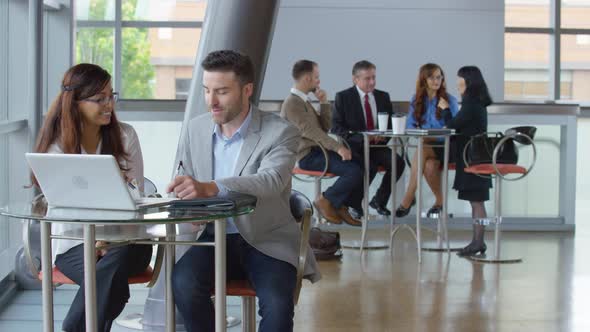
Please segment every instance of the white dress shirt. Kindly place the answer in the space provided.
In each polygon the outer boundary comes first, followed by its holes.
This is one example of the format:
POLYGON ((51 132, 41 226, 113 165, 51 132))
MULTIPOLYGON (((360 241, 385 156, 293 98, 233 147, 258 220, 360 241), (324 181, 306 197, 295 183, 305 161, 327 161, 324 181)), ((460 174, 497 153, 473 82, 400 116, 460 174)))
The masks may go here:
POLYGON ((308 94, 305 93, 301 91, 294 87, 292 88, 291 88, 290 92, 298 96, 306 102, 311 102, 310 98, 309 98, 308 94))
MULTIPOLYGON (((369 98, 369 103, 371 107, 372 115, 374 126, 376 129, 377 127, 377 107, 375 99, 373 92, 369 92, 371 93, 368 93, 369 98)), ((365 107, 365 95, 368 95, 357 86, 356 87, 357 91, 359 94, 361 100, 361 104, 363 111, 363 115, 365 120, 365 124, 367 124, 366 112, 365 107)))

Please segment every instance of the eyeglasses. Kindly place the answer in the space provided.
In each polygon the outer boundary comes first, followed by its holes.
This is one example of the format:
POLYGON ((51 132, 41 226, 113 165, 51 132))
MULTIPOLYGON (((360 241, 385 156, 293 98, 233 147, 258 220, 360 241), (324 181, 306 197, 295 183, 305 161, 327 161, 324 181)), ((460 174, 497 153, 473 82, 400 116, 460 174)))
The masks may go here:
POLYGON ((443 76, 439 76, 441 75, 437 76, 431 76, 426 79, 428 80, 439 81, 443 79, 443 76))
POLYGON ((110 104, 111 102, 116 103, 118 102, 119 97, 118 93, 114 92, 111 96, 107 96, 96 98, 92 98, 82 99, 85 101, 92 102, 98 104, 102 106, 106 106, 110 104))

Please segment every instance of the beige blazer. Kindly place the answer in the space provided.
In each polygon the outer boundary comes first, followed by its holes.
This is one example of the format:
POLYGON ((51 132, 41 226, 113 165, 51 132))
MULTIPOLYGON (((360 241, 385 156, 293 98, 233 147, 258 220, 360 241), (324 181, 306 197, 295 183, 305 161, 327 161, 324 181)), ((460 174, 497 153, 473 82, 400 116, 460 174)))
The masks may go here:
MULTIPOLYGON (((263 253, 297 267, 298 263, 301 232, 290 211, 289 201, 291 189, 291 173, 295 163, 295 156, 300 139, 298 130, 280 117, 271 113, 263 112, 251 106, 252 117, 235 167, 234 176, 216 181, 230 190, 255 195, 258 199, 256 210, 251 214, 235 218, 235 224, 242 237, 251 245, 263 253)), ((190 121, 183 161, 187 174, 199 181, 213 181, 212 144, 215 124, 208 113, 197 116, 190 121)), ((304 276, 314 282, 321 278, 312 250, 308 251, 304 276)))
POLYGON ((311 148, 319 144, 326 149, 336 152, 342 146, 334 139, 327 134, 331 127, 331 108, 330 104, 320 104, 320 111, 319 115, 310 103, 305 101, 297 95, 291 93, 285 100, 282 105, 280 115, 296 126, 300 130, 302 138, 298 148, 297 156, 297 160, 299 160, 309 153, 311 148))

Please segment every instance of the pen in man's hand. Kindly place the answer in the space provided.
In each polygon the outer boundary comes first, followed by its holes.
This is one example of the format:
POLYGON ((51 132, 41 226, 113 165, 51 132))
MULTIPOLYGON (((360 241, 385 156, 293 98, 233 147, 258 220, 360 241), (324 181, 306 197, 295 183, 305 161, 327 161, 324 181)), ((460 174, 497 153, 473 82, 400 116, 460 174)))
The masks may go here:
POLYGON ((175 176, 176 177, 180 176, 185 175, 185 171, 182 160, 180 160, 178 165, 175 176))
MULTIPOLYGON (((185 171, 182 160, 180 160, 175 173, 174 179, 179 176, 185 175, 185 171)), ((172 192, 171 191, 168 195, 168 197, 175 198, 177 197, 173 190, 172 192)))

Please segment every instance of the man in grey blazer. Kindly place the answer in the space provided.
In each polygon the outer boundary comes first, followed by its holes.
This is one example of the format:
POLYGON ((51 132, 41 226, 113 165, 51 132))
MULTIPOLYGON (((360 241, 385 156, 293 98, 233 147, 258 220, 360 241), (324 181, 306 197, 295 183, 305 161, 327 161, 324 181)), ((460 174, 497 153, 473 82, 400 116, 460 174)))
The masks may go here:
MULTIPOLYGON (((293 331, 294 306, 293 297, 296 286, 296 276, 300 239, 300 229, 290 213, 289 200, 291 188, 291 174, 294 164, 300 137, 298 130, 280 117, 259 110, 248 102, 253 90, 254 70, 250 58, 237 52, 225 50, 210 53, 202 62, 205 97, 209 112, 196 117, 190 121, 184 161, 188 175, 176 177, 168 188, 168 192, 173 192, 181 199, 213 196, 228 191, 234 191, 251 194, 258 198, 257 207, 252 214, 227 220, 227 279, 248 279, 256 290, 262 318, 258 331, 293 331)), ((178 308, 183 317, 187 331, 214 331, 214 314, 210 294, 214 284, 214 250, 210 247, 192 246, 180 259, 175 266, 172 278, 174 296, 178 308)), ((320 278, 314 257, 310 249, 304 274, 313 282, 320 278)), ((213 227, 207 226, 198 241, 212 241, 214 237, 213 227)))

